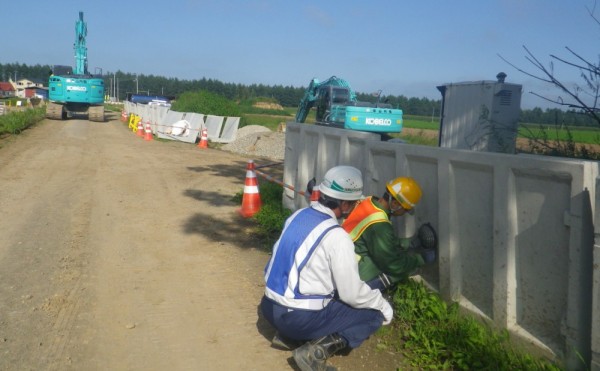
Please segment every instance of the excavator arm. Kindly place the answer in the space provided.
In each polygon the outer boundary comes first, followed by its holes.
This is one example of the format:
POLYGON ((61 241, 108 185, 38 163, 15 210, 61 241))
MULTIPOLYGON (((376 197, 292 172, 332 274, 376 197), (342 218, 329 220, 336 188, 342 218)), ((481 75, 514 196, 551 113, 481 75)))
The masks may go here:
POLYGON ((318 87, 322 85, 317 78, 313 78, 310 83, 306 90, 304 95, 300 102, 297 112, 296 117, 296 122, 304 123, 310 110, 316 101, 317 95, 316 95, 318 87))
POLYGON ((87 26, 83 19, 83 12, 79 12, 79 19, 76 23, 75 29, 76 35, 74 46, 76 64, 74 72, 77 75, 88 75, 87 50, 86 42, 87 30, 87 26))

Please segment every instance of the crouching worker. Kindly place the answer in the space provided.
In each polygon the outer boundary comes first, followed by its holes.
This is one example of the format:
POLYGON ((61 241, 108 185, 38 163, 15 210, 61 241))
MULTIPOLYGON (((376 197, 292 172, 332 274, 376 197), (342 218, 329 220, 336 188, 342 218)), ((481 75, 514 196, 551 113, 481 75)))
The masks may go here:
POLYGON ((347 231, 354 242, 360 277, 372 287, 383 291, 394 287, 400 282, 406 279, 424 264, 433 262, 436 258, 437 238, 433 229, 429 224, 425 224, 419 228, 418 234, 411 238, 400 238, 396 236, 390 218, 396 216, 402 216, 408 213, 412 213, 422 197, 422 190, 418 183, 411 177, 399 177, 388 182, 384 193, 381 198, 369 197, 361 201, 343 222, 343 228, 347 231))
POLYGON ((345 347, 355 348, 383 325, 391 323, 393 315, 392 307, 383 297, 380 291, 372 289, 360 279, 352 240, 337 222, 339 218, 347 216, 362 197, 363 186, 362 175, 358 169, 348 166, 337 166, 327 171, 320 186, 321 197, 318 202, 297 211, 286 220, 282 233, 273 248, 272 256, 265 269, 266 289, 260 305, 263 315, 276 329, 282 337, 306 343, 293 351, 293 358, 302 371, 332 369, 326 365, 326 359, 345 347))

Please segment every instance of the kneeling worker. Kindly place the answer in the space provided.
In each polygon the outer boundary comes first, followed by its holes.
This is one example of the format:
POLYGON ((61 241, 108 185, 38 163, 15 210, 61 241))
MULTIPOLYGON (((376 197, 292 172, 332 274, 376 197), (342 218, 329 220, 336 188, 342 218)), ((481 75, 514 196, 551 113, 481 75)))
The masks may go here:
POLYGON ((321 197, 318 202, 297 211, 286 220, 282 233, 273 248, 272 256, 265 269, 265 293, 261 302, 261 310, 264 316, 277 330, 280 335, 289 339, 308 342, 293 351, 293 358, 302 371, 327 369, 326 359, 336 352, 346 347, 355 348, 383 325, 391 323, 393 316, 393 309, 378 290, 373 290, 360 279, 352 240, 338 223, 338 218, 348 215, 362 197, 363 186, 362 175, 358 169, 348 166, 337 166, 327 171, 320 186, 321 197))
MULTIPOLYGON (((435 245, 424 249, 419 238, 423 239, 424 234, 435 233, 428 223, 421 227, 418 234, 413 238, 399 238, 395 235, 393 226, 389 217, 405 215, 412 212, 422 197, 422 190, 418 183, 411 177, 399 177, 387 183, 386 190, 381 198, 369 197, 361 201, 343 222, 342 226, 349 234, 355 245, 355 251, 357 256, 360 276, 370 287, 382 290, 387 289, 406 279, 418 268, 435 260, 435 245)), ((425 239, 430 242, 435 236, 425 239)))

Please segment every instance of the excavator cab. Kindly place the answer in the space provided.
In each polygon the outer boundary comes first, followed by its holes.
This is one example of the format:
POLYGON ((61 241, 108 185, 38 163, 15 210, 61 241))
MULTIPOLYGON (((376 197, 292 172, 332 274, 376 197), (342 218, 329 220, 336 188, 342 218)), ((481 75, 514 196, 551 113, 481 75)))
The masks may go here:
POLYGON ((345 119, 337 115, 336 114, 340 107, 344 107, 350 103, 350 89, 343 87, 328 85, 319 88, 318 96, 316 104, 316 123, 339 123, 342 127, 345 119))

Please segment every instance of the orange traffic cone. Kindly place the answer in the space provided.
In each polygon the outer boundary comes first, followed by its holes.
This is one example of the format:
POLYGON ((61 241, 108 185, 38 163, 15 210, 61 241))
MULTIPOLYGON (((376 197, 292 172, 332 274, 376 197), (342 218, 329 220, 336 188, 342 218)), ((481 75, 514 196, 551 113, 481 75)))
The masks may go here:
POLYGON ((121 116, 121 120, 123 123, 127 122, 127 112, 126 114, 125 110, 122 110, 121 116))
POLYGON ((240 214, 245 218, 251 217, 257 213, 260 209, 261 205, 261 201, 259 191, 257 179, 255 171, 255 166, 253 160, 249 160, 247 165, 247 169, 241 209, 240 214))
POLYGON ((146 123, 145 134, 144 139, 147 141, 151 141, 153 140, 153 136, 151 128, 150 122, 147 121, 146 123))
POLYGON ((137 131, 136 135, 140 137, 144 137, 144 130, 143 123, 139 120, 137 126, 137 131))
POLYGON ((317 203, 320 197, 321 193, 319 187, 319 185, 315 185, 310 196, 310 204, 317 203))
POLYGON ((207 137, 208 135, 206 127, 201 130, 201 139, 199 143, 198 142, 198 147, 201 148, 205 149, 208 148, 208 139, 207 137))

